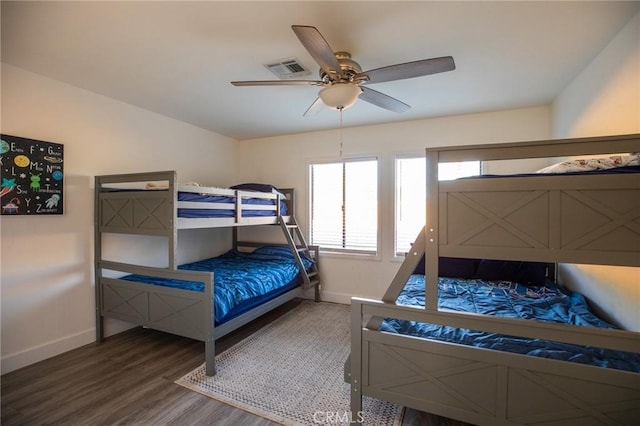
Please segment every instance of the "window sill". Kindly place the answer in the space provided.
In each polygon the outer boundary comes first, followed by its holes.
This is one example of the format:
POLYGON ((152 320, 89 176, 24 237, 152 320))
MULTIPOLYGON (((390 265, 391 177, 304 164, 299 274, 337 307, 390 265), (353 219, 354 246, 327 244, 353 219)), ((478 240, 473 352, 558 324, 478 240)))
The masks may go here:
POLYGON ((320 249, 320 255, 324 257, 333 258, 352 259, 357 260, 378 261, 382 260, 380 253, 362 253, 346 251, 342 251, 326 250, 320 249))

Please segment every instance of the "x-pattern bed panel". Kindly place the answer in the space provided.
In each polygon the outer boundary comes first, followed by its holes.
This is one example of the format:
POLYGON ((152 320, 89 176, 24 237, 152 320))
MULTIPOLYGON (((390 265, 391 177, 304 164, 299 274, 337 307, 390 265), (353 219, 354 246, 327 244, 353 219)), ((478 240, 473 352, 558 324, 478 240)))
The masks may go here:
POLYGON ((437 354, 426 354, 402 347, 375 343, 367 345, 370 376, 363 381, 380 392, 397 393, 407 395, 429 395, 433 403, 466 410, 472 410, 481 415, 494 416, 496 411, 496 397, 497 377, 495 365, 437 354), (391 364, 395 365, 393 370, 384 367, 391 364))
POLYGON ((148 300, 147 293, 140 290, 104 283, 103 301, 102 311, 118 315, 126 319, 137 321, 148 321, 148 300))
POLYGON ((201 320, 205 315, 207 306, 200 300, 173 296, 165 294, 155 293, 149 293, 149 322, 155 327, 161 328, 165 330, 188 330, 192 335, 205 336, 205 322, 201 320))
POLYGON ((513 250, 510 255, 518 256, 540 261, 556 261, 559 256, 566 256, 571 260, 576 260, 584 254, 599 258, 602 264, 637 264, 637 250, 640 245, 640 187, 635 189, 579 189, 539 191, 490 191, 440 192, 440 255, 455 257, 465 257, 469 250, 477 250, 483 258, 504 257, 505 253, 497 251, 491 254, 493 248, 513 250))
POLYGON ((428 350, 404 347, 402 341, 394 336, 376 336, 373 341, 364 340, 363 345, 363 356, 366 366, 363 370, 367 374, 362 379, 364 393, 376 397, 410 405, 436 414, 455 417, 466 421, 493 424, 497 423, 539 425, 560 424, 564 425, 631 424, 640 417, 640 385, 638 377, 609 382, 590 377, 581 378, 573 372, 568 375, 550 371, 555 366, 545 367, 544 362, 550 360, 538 360, 529 367, 528 356, 497 353, 488 357, 495 357, 495 363, 488 360, 478 361, 477 355, 472 352, 466 353, 468 348, 457 348, 443 343, 425 343, 435 347, 428 350))
POLYGON ((511 247, 544 248, 549 246, 549 238, 546 232, 539 232, 548 228, 549 193, 539 191, 533 191, 487 192, 483 191, 471 193, 447 193, 441 202, 441 217, 447 217, 447 226, 444 230, 444 239, 441 235, 441 241, 446 241, 452 245, 491 246, 500 246, 507 245, 511 247))
POLYGON ((640 189, 634 190, 619 190, 597 191, 586 190, 578 191, 562 191, 561 245, 562 248, 580 250, 610 250, 614 249, 631 252, 640 248, 640 189), (581 221, 576 220, 576 215, 580 215, 581 221))
POLYGON ((192 298, 185 297, 189 292, 172 291, 172 289, 159 288, 151 285, 142 287, 115 279, 102 278, 103 296, 102 314, 118 318, 122 320, 197 339, 203 339, 206 335, 206 321, 203 321, 209 311, 209 307, 203 299, 202 293, 194 293, 192 298))
POLYGON ((169 226, 172 222, 173 206, 169 198, 165 195, 160 195, 156 193, 141 193, 133 196, 129 193, 102 193, 100 197, 100 227, 103 232, 112 232, 157 231, 164 233, 171 230, 169 226))

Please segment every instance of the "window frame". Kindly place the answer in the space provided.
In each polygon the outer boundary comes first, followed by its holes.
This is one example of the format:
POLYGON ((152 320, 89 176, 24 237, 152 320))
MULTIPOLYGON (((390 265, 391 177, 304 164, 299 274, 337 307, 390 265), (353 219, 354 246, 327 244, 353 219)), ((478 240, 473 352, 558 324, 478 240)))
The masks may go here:
POLYGON ((340 164, 352 162, 371 161, 376 162, 376 232, 376 246, 375 251, 349 249, 345 248, 326 247, 320 246, 320 252, 324 255, 341 257, 348 256, 359 257, 369 259, 381 259, 381 254, 382 236, 381 225, 382 221, 381 212, 381 160, 379 155, 363 155, 351 157, 312 159, 307 162, 307 181, 308 197, 307 210, 308 228, 306 237, 310 244, 316 244, 312 241, 313 213, 313 187, 312 174, 311 170, 313 165, 324 164, 340 164))
MULTIPOLYGON (((404 259, 406 252, 399 252, 398 247, 399 229, 398 225, 399 217, 399 203, 400 199, 399 182, 400 175, 399 160, 416 159, 422 158, 425 162, 425 172, 424 179, 426 185, 426 158, 424 153, 406 153, 404 154, 395 154, 393 162, 393 197, 394 201, 393 210, 393 234, 392 249, 393 257, 397 259, 404 259)), ((425 204, 426 202, 426 192, 425 194, 425 204)))

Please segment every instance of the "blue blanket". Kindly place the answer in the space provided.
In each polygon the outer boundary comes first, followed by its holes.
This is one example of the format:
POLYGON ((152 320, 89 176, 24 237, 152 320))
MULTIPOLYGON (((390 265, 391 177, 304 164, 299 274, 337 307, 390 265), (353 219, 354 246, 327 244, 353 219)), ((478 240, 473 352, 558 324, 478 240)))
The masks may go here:
MULTIPOLYGON (((549 322, 604 328, 617 328, 594 315, 583 296, 575 292, 568 292, 553 284, 535 287, 504 281, 495 282, 473 279, 439 278, 439 308, 457 311, 484 314, 510 318, 531 319, 549 322)), ((508 336, 466 329, 387 318, 381 326, 381 330, 479 347, 600 366, 630 371, 640 372, 640 354, 632 353, 512 336, 508 336)), ((397 304, 420 306, 425 305, 424 275, 412 275, 397 300, 397 304)))
MULTIPOLYGON (((251 253, 245 253, 232 250, 220 256, 178 266, 178 269, 195 271, 214 272, 214 318, 216 324, 220 324, 243 313, 260 302, 264 302, 300 285, 302 281, 299 272, 299 268, 288 247, 272 246, 266 246, 257 249, 251 253)), ((120 279, 192 291, 204 292, 204 284, 199 282, 169 279, 133 274, 120 279)), ((306 269, 310 268, 313 263, 311 259, 303 258, 303 263, 306 269)))
MULTIPOLYGON (((236 213, 235 209, 207 209, 179 208, 177 212, 178 217, 189 218, 229 217, 235 217, 236 213)), ((245 217, 276 216, 276 212, 272 210, 259 210, 251 209, 247 206, 256 205, 276 205, 276 200, 256 198, 244 198, 242 201, 243 206, 242 215, 245 217)), ((186 192, 178 192, 178 201, 186 201, 208 203, 215 203, 236 204, 236 197, 218 196, 186 192)), ((285 202, 281 200, 280 205, 280 215, 287 215, 287 206, 285 202)))

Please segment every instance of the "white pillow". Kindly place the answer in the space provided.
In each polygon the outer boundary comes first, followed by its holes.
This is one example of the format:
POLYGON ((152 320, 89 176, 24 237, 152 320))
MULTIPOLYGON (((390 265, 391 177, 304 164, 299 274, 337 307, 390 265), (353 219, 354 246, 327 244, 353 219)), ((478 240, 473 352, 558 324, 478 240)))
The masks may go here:
POLYGON ((618 167, 631 166, 640 165, 640 153, 633 153, 631 154, 614 155, 607 157, 596 158, 578 159, 565 161, 557 164, 552 165, 537 171, 537 173, 560 173, 585 171, 602 170, 618 167))

